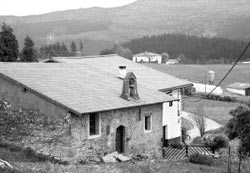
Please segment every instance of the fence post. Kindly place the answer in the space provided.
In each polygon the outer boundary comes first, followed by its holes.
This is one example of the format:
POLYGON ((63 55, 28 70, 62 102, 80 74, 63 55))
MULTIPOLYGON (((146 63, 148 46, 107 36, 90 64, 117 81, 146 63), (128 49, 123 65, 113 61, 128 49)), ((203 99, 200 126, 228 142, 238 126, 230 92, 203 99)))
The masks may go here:
POLYGON ((228 173, 231 173, 231 149, 229 144, 228 153, 228 173))
POLYGON ((186 157, 188 157, 188 145, 185 146, 186 150, 186 157))

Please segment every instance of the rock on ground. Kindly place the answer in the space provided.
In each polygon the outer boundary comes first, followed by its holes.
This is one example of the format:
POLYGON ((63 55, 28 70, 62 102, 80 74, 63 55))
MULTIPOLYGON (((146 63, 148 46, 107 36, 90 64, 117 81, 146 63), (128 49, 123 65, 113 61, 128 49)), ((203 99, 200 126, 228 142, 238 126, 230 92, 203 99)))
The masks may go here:
POLYGON ((0 160, 0 168, 7 169, 13 169, 13 166, 9 163, 8 162, 1 159, 0 160))

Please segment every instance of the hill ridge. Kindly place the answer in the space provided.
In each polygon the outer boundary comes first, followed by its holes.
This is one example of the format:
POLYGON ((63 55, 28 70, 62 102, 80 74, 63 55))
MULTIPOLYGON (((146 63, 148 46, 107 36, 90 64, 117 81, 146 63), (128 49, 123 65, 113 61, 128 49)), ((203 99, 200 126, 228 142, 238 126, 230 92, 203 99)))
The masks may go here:
POLYGON ((56 41, 84 40, 85 39, 98 41, 99 40, 111 42, 119 42, 126 41, 146 35, 156 35, 166 33, 177 33, 210 37, 220 37, 232 39, 246 39, 250 38, 250 0, 241 0, 239 1, 231 0, 146 0, 138 0, 128 5, 112 8, 83 8, 71 10, 53 12, 40 15, 35 15, 22 17, 10 16, 0 16, 0 23, 5 22, 12 26, 18 38, 19 42, 23 42, 23 38, 29 34, 39 46, 46 43, 46 36, 51 34, 55 36, 56 41))

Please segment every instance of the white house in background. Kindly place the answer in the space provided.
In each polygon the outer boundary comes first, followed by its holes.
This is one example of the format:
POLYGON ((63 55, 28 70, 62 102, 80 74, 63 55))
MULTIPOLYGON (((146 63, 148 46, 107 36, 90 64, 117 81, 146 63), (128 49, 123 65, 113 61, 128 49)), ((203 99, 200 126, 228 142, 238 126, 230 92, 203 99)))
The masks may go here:
POLYGON ((211 92, 213 89, 214 91, 213 92, 212 94, 215 95, 222 95, 223 93, 223 89, 220 87, 218 87, 214 90, 214 89, 216 86, 214 85, 207 84, 197 83, 193 83, 193 88, 194 88, 196 93, 200 93, 207 94, 211 92))
POLYGON ((228 85, 226 88, 226 90, 232 93, 245 96, 250 96, 250 83, 235 83, 228 85))
POLYGON ((133 56, 133 61, 136 62, 152 63, 156 63, 161 64, 162 62, 162 56, 159 54, 154 53, 145 51, 145 52, 140 53, 133 56))
POLYGON ((142 85, 154 90, 160 91, 176 98, 179 101, 168 102, 170 103, 164 103, 162 108, 163 110, 163 124, 162 122, 163 130, 163 137, 166 142, 172 142, 180 140, 181 132, 181 125, 182 99, 181 95, 182 91, 186 88, 192 88, 192 82, 182 80, 170 75, 153 69, 140 64, 121 57, 115 54, 111 55, 101 55, 91 56, 79 58, 61 58, 59 57, 53 58, 54 62, 69 63, 76 63, 81 64, 84 66, 89 66, 94 68, 102 72, 105 72, 113 76, 118 76, 119 71, 121 75, 121 70, 125 70, 124 75, 125 73, 131 71, 136 74, 138 81, 138 86, 142 85))

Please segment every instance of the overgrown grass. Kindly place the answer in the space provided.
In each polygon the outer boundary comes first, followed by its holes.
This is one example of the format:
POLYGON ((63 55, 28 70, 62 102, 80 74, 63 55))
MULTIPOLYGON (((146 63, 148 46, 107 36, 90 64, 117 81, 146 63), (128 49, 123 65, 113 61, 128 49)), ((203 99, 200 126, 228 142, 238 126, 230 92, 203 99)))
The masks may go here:
POLYGON ((196 164, 199 164, 211 166, 214 164, 214 159, 209 156, 204 155, 196 153, 189 156, 189 162, 196 164))
POLYGON ((188 173, 186 172, 199 173, 203 172, 206 173, 218 173, 225 172, 223 167, 213 167, 202 165, 198 165, 182 161, 178 162, 173 162, 162 160, 156 160, 152 161, 147 161, 139 162, 132 164, 128 162, 120 163, 104 164, 92 165, 94 164, 86 165, 71 165, 63 166, 65 165, 52 164, 48 162, 46 163, 15 163, 16 167, 21 171, 13 173, 66 173, 64 172, 73 173, 118 173, 116 172, 123 173, 149 173, 153 172, 162 173, 188 173))
POLYGON ((7 161, 18 162, 35 162, 39 161, 39 159, 33 155, 31 151, 27 150, 23 150, 20 148, 12 146, 5 146, 1 145, 0 148, 0 158, 1 158, 7 161))
MULTIPOLYGON (((131 162, 118 163, 106 164, 96 164, 98 165, 91 164, 81 165, 77 164, 65 165, 54 164, 49 162, 32 162, 27 158, 17 151, 5 151, 8 149, 0 148, 0 158, 8 160, 13 166, 19 170, 17 171, 7 173, 61 173, 65 172, 72 173, 116 173, 116 172, 125 173, 129 172, 134 173, 149 173, 153 172, 164 173, 185 173, 189 172, 196 173, 227 173, 227 160, 225 155, 225 159, 217 160, 215 165, 211 166, 200 165, 194 164, 184 161, 173 162, 164 160, 148 160, 140 162, 131 163, 131 162)), ((247 172, 250 168, 250 162, 245 161, 242 166, 243 172, 247 172)), ((237 161, 232 161, 232 167, 234 173, 237 169, 237 161)), ((2 171, 1 173, 6 173, 2 171)))
POLYGON ((0 142, 0 158, 2 158, 7 161, 18 162, 44 162, 48 161, 56 163, 65 164, 67 164, 62 162, 56 162, 58 161, 52 158, 53 157, 45 156, 45 155, 34 152, 31 148, 24 148, 17 146, 9 144, 4 144, 0 142))

